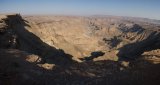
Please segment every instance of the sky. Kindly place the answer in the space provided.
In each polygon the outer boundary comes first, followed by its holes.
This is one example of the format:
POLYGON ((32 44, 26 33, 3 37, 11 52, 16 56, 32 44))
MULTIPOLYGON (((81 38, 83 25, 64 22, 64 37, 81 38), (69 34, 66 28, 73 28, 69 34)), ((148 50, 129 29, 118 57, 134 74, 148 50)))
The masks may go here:
POLYGON ((156 19, 160 20, 160 0, 0 0, 0 13, 19 13, 23 15, 33 15, 31 14, 37 15, 35 14, 42 15, 83 15, 81 16, 86 15, 108 15, 123 16, 140 17, 147 18, 156 19))

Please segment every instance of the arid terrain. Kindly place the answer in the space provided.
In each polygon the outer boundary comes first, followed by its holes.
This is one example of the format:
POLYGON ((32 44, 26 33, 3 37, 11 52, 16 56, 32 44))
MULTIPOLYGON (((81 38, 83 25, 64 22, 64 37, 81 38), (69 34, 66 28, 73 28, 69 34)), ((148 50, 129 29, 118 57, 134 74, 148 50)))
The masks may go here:
POLYGON ((0 85, 159 85, 160 83, 160 20, 155 20, 129 17, 107 16, 46 16, 40 16, 36 15, 32 16, 22 16, 19 14, 9 14, 7 15, 0 15, 0 85))

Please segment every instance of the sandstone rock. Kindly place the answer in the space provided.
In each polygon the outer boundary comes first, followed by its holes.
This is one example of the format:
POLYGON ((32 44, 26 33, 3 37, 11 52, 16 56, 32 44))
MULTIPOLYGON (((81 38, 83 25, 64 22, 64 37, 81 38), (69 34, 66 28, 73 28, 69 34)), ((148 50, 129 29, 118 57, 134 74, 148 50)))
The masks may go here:
POLYGON ((51 64, 45 63, 46 64, 42 64, 41 66, 46 69, 48 70, 52 70, 54 68, 55 64, 51 64))
POLYGON ((28 56, 27 57, 26 59, 28 62, 35 63, 41 62, 41 58, 38 56, 33 54, 28 56))

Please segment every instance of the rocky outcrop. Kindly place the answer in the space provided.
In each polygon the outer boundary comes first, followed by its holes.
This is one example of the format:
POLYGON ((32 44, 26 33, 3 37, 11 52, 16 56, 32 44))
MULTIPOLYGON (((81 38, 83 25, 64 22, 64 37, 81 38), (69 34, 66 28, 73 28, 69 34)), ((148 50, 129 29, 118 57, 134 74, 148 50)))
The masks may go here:
POLYGON ((153 32, 144 40, 137 42, 129 44, 126 45, 121 48, 120 49, 119 53, 118 54, 119 57, 123 58, 124 56, 124 58, 135 59, 145 52, 145 51, 149 51, 159 49, 160 47, 160 37, 159 39, 160 33, 155 31, 156 32, 153 32))

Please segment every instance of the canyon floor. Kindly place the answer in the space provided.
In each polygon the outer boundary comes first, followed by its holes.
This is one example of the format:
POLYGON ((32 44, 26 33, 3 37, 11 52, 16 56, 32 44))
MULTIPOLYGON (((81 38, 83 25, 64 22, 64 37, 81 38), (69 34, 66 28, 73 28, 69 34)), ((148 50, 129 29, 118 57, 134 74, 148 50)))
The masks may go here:
POLYGON ((110 16, 50 16, 22 16, 19 14, 9 14, 7 15, 0 15, 0 85, 159 85, 160 83, 160 21, 156 20, 146 19, 141 18, 110 16))

